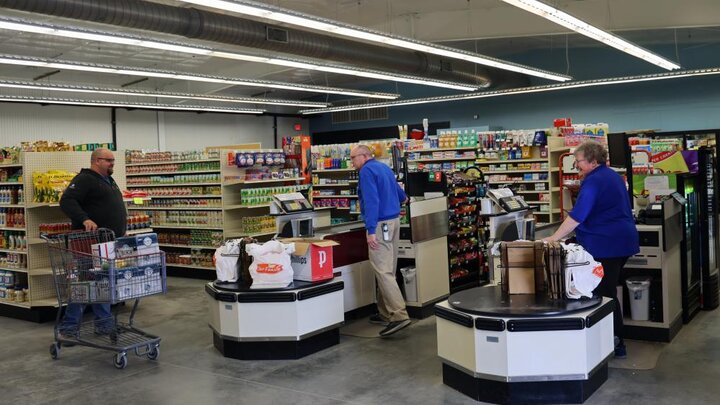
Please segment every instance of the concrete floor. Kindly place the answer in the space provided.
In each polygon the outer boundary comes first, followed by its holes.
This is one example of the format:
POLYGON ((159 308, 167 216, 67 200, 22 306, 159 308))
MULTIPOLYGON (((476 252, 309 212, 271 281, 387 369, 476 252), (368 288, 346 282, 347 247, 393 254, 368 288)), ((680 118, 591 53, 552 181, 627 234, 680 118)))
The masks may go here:
MULTIPOLYGON (((436 354, 435 321, 431 318, 417 322, 407 330, 390 339, 376 339, 341 337, 341 344, 330 349, 297 361, 241 361, 223 358, 212 346, 212 334, 207 325, 205 299, 202 280, 169 279, 170 290, 167 296, 149 298, 143 301, 136 319, 139 325, 163 337, 160 359, 156 362, 131 356, 127 370, 116 370, 111 364, 111 353, 79 347, 64 348, 58 361, 51 360, 48 351, 52 336, 52 324, 39 325, 0 317, 0 404, 191 404, 195 405, 232 404, 469 404, 475 402, 442 384, 441 364, 436 354)), ((609 380, 585 403, 590 404, 701 404, 718 403, 720 390, 720 310, 698 315, 663 352, 655 370, 643 371, 610 369, 609 380)))

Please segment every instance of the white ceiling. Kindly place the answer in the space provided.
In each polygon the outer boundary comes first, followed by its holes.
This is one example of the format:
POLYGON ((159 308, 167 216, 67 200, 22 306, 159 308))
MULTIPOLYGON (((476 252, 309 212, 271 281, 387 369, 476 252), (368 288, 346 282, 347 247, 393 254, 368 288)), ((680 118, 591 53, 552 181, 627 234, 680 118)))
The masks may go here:
MULTIPOLYGON (((498 0, 278 0, 265 3, 426 41, 439 42, 496 57, 531 50, 558 46, 557 35, 567 33, 566 29, 498 0)), ((256 63, 235 61, 87 41, 0 30, 0 53, 84 62, 131 66, 234 77, 353 88, 362 88, 379 82, 374 80, 256 63)), ((643 46, 678 42, 678 47, 720 43, 720 0, 546 0, 547 2, 595 25, 610 30, 643 46)), ((304 99, 319 95, 315 93, 265 89, 261 87, 243 87, 152 78, 127 87, 134 89, 176 91, 234 96, 266 96, 271 98, 304 99)), ((0 8, 0 16, 110 31, 120 31, 188 43, 203 43, 185 38, 151 32, 141 32, 105 25, 58 18, 0 8)), ((38 80, 44 82, 116 87, 138 80, 137 76, 120 76, 82 72, 62 71, 38 80)), ((24 80, 31 81, 54 69, 0 65, 0 79, 24 80)), ((570 43, 572 47, 604 46, 573 34, 570 43)), ((299 108, 261 106, 247 106, 267 109, 273 112, 295 113, 299 108)), ((205 43, 213 47, 241 51, 259 51, 215 43, 205 43)), ((181 1, 157 0, 154 2, 186 7, 181 1)), ((29 94, 21 91, 0 90, 1 94, 29 94)), ((57 93, 30 92, 57 97, 57 93)), ((119 100, 138 101, 128 97, 114 97, 119 100)), ((226 104, 191 102, 191 104, 222 105, 226 104)), ((648 63, 648 72, 655 72, 656 68, 648 63)), ((162 103, 178 103, 163 98, 162 103)), ((110 95, 94 98, 111 99, 110 95)))

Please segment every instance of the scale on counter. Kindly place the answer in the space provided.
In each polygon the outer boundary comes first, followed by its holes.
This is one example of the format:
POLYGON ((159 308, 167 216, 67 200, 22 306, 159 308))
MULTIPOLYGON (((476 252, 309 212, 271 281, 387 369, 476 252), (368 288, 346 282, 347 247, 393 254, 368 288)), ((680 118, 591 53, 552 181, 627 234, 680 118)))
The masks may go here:
POLYGON ((313 207, 304 195, 299 192, 292 192, 294 193, 278 194, 273 195, 273 204, 271 204, 270 214, 289 214, 307 211, 312 211, 313 207))

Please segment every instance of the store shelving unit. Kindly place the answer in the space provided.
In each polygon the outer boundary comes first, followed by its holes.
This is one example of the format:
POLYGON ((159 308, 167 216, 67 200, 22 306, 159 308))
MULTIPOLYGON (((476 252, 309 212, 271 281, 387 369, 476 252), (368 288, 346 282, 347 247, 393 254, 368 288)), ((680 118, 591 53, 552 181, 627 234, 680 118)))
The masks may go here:
MULTIPOLYGON (((21 168, 23 172, 23 183, 13 184, 24 189, 25 202, 14 207, 25 210, 25 228, 0 228, 0 231, 16 231, 25 234, 27 241, 27 250, 23 252, 11 252, 24 255, 27 259, 27 267, 23 269, 3 268, 3 270, 10 270, 27 278, 28 292, 25 303, 0 301, 0 314, 38 322, 52 319, 58 306, 48 253, 44 240, 40 238, 39 225, 43 223, 51 223, 68 222, 67 218, 60 209, 58 203, 43 203, 33 202, 35 190, 32 180, 33 172, 46 172, 51 168, 55 170, 63 170, 77 173, 83 168, 89 167, 91 152, 22 152, 20 158, 20 164, 0 165, 0 168, 21 168)), ((124 155, 116 154, 113 178, 122 190, 125 186, 125 172, 124 155)))
POLYGON ((448 236, 449 282, 451 293, 465 289, 479 286, 483 277, 482 270, 482 252, 479 235, 476 182, 472 181, 454 181, 449 185, 448 200, 448 208, 450 232, 448 236))
POLYGON ((352 203, 359 204, 359 197, 356 190, 358 183, 358 172, 352 168, 334 169, 314 170, 312 174, 315 179, 313 183, 317 183, 323 181, 332 181, 336 184, 313 184, 311 193, 314 205, 317 200, 338 199, 346 199, 351 200, 350 205, 346 207, 340 206, 332 206, 333 210, 331 214, 331 218, 346 221, 355 221, 360 214, 359 205, 352 206, 352 203), (332 195, 328 194, 322 195, 318 193, 327 193, 332 190, 332 195), (349 190, 350 194, 340 194, 346 190, 349 190))
MULTIPOLYGON (((211 150, 209 158, 203 157, 196 159, 173 160, 133 163, 127 163, 128 171, 126 175, 132 184, 128 185, 129 191, 145 191, 149 188, 156 188, 159 194, 150 194, 147 199, 138 204, 131 200, 127 203, 130 215, 143 212, 151 218, 151 228, 147 228, 128 231, 128 235, 151 232, 187 234, 194 230, 201 230, 222 232, 223 228, 221 222, 216 225, 164 222, 159 221, 160 216, 167 216, 172 213, 177 216, 188 215, 188 221, 194 215, 211 215, 215 213, 219 216, 222 211, 222 196, 220 192, 221 180, 220 159, 213 156, 211 150), (190 182, 185 181, 171 182, 175 177, 188 175, 213 176, 218 180, 190 182), (149 182, 149 176, 161 176, 167 179, 165 183, 137 184, 138 179, 149 182), (190 188, 195 194, 172 195, 178 187, 190 188), (206 193, 215 189, 218 193, 206 193)), ((169 275, 202 278, 208 278, 210 273, 203 270, 215 270, 204 266, 181 264, 173 261, 175 256, 211 255, 218 246, 182 244, 159 243, 168 258, 167 265, 169 275)))

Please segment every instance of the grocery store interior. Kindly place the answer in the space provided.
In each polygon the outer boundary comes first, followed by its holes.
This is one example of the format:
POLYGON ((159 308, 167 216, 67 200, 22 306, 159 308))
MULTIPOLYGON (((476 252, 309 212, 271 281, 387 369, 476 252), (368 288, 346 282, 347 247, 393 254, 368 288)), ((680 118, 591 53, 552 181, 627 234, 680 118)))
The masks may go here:
MULTIPOLYGON (((0 376, 1 403, 144 403, 379 404, 564 403, 705 404, 720 396, 720 246, 717 161, 720 150, 720 2, 701 0, 335 0, 83 0, 0 0, 0 376), (600 281, 582 225, 577 230, 578 245, 547 244, 582 204, 588 152, 588 141, 607 152, 608 175, 624 185, 618 212, 631 212, 639 244, 615 282, 616 300, 593 291, 600 281), (367 231, 370 190, 355 158, 366 149, 401 189, 398 238, 382 237, 392 250, 397 289, 411 321, 406 328, 383 315, 387 305, 367 231), (111 186, 128 215, 124 235, 98 230, 78 232, 67 212, 65 191, 90 166, 113 167, 111 186), (58 328, 67 306, 87 305, 83 323, 74 335, 58 328), (112 328, 99 330, 89 306, 112 305, 112 328), (623 320, 622 341, 615 332, 617 316, 623 320)), ((395 207, 394 196, 382 195, 379 203, 395 207)))

